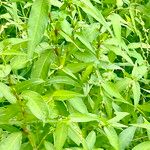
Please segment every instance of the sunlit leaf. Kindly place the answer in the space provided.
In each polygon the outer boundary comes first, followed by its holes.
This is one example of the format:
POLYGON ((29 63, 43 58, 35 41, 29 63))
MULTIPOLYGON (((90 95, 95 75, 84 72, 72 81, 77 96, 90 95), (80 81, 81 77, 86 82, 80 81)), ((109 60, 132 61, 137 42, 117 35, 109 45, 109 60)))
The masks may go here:
POLYGON ((28 58, 32 58, 34 52, 36 47, 40 42, 42 38, 48 22, 48 14, 50 3, 50 1, 48 0, 35 0, 32 6, 32 7, 29 18, 28 25, 28 34, 29 38, 28 47, 28 58))
POLYGON ((13 132, 15 133, 11 133, 7 138, 3 139, 0 143, 0 149, 3 150, 20 150, 22 140, 22 136, 21 132, 13 132))
POLYGON ((49 111, 48 112, 48 107, 43 99, 41 95, 33 91, 25 91, 22 93, 22 97, 26 100, 27 100, 27 104, 26 104, 27 106, 33 114, 34 115, 39 119, 43 121, 45 121, 47 119, 49 111))

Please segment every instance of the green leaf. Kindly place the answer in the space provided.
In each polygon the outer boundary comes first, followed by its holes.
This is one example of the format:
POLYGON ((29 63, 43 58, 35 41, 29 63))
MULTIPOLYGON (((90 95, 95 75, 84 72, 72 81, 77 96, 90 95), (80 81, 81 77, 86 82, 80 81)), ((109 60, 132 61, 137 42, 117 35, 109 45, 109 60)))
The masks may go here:
POLYGON ((34 78, 40 78, 44 80, 48 77, 48 74, 50 62, 50 58, 51 54, 50 50, 48 50, 43 53, 41 55, 38 59, 34 64, 32 69, 31 76, 32 80, 34 78))
POLYGON ((132 81, 132 88, 134 101, 134 105, 137 106, 140 100, 141 91, 140 90, 140 84, 136 81, 132 81))
POLYGON ((72 133, 70 134, 69 135, 72 140, 73 140, 78 146, 81 142, 84 150, 89 150, 86 140, 83 138, 83 135, 81 130, 78 125, 78 124, 72 122, 69 124, 69 128, 72 133))
POLYGON ((12 58, 10 62, 12 69, 15 70, 21 69, 26 67, 28 62, 27 56, 16 56, 12 58))
POLYGON ((67 138, 68 132, 68 127, 67 123, 63 122, 59 122, 57 125, 55 132, 54 138, 55 136, 54 141, 54 146, 56 150, 62 150, 63 147, 67 138))
POLYGON ((143 142, 135 146, 132 150, 149 150, 150 148, 150 141, 146 141, 144 142, 143 142))
POLYGON ((94 131, 91 131, 86 138, 86 141, 89 149, 92 150, 94 147, 94 145, 96 141, 96 135, 94 131))
POLYGON ((9 65, 0 65, 0 78, 3 78, 9 75, 11 71, 11 66, 9 65))
POLYGON ((117 37, 118 42, 121 42, 121 38, 122 40, 121 35, 121 24, 120 20, 121 20, 119 15, 117 14, 113 14, 110 16, 109 17, 111 20, 114 32, 116 39, 117 37))
POLYGON ((2 93, 3 97, 4 97, 11 103, 16 103, 17 99, 16 98, 13 94, 10 87, 5 84, 1 82, 0 83, 0 92, 2 93))
POLYGON ((114 128, 112 127, 104 127, 104 130, 108 139, 110 144, 114 147, 115 150, 119 150, 119 139, 117 134, 114 128))
POLYGON ((123 4, 123 0, 116 0, 117 7, 121 7, 123 4))
POLYGON ((73 37, 71 37, 63 31, 59 31, 59 34, 63 37, 64 37, 66 41, 70 42, 76 46, 77 49, 78 47, 78 50, 83 51, 74 41, 72 38, 73 37))
POLYGON ((75 38, 76 37, 90 50, 93 54, 95 54, 95 50, 94 49, 91 45, 83 35, 79 33, 75 34, 75 38))
POLYGON ((113 118, 109 120, 108 119, 108 123, 112 124, 118 122, 126 116, 130 114, 126 112, 115 112, 116 116, 113 118))
POLYGON ((90 1, 91 0, 79 0, 81 1, 77 0, 73 0, 73 3, 80 7, 85 13, 90 15, 99 22, 109 31, 112 36, 113 36, 112 32, 107 23, 105 20, 105 19, 102 15, 100 11, 95 7, 94 7, 90 1))
POLYGON ((73 98, 68 101, 72 106, 73 107, 78 111, 84 114, 88 113, 88 112, 87 108, 82 99, 83 98, 75 97, 77 98, 73 98))
POLYGON ((29 39, 28 44, 28 58, 32 58, 34 52, 36 47, 40 42, 42 38, 48 22, 48 14, 49 10, 50 2, 49 0, 35 0, 32 6, 29 18, 28 25, 28 35, 29 39))
POLYGON ((46 104, 41 95, 33 91, 25 91, 22 93, 22 97, 26 100, 27 100, 27 104, 26 104, 30 110, 33 114, 34 115, 39 119, 43 121, 44 122, 47 118, 49 113, 47 104, 46 104))
POLYGON ((95 114, 88 113, 84 114, 78 113, 74 113, 70 114, 69 118, 70 118, 72 122, 84 122, 97 121, 99 122, 99 119, 97 115, 95 114))
POLYGON ((150 112, 150 103, 148 102, 149 103, 145 103, 141 105, 138 105, 139 108, 146 112, 150 112))
POLYGON ((123 98, 116 88, 115 89, 115 85, 113 83, 109 82, 106 82, 101 84, 105 91, 110 95, 117 98, 122 99, 123 99, 123 98))
POLYGON ((133 139, 136 129, 136 127, 128 127, 128 128, 123 130, 119 135, 120 150, 123 150, 128 147, 131 142, 133 139))
POLYGON ((54 98, 52 99, 59 100, 70 100, 72 98, 79 97, 83 97, 83 95, 82 94, 67 90, 58 90, 54 92, 52 96, 54 98))
POLYGON ((51 5, 55 6, 60 8, 63 4, 63 3, 57 0, 50 0, 51 5))
POLYGON ((31 87, 37 86, 45 82, 43 81, 45 80, 39 79, 32 79, 24 81, 18 83, 14 86, 15 90, 19 93, 25 91, 23 90, 28 90, 33 88, 31 87))
POLYGON ((16 133, 11 133, 7 138, 3 139, 0 143, 0 149, 3 150, 20 150, 21 146, 22 136, 21 132, 14 132, 16 133))
POLYGON ((53 144, 47 141, 44 141, 44 145, 46 150, 54 150, 54 148, 53 144))
POLYGON ((74 80, 67 76, 54 76, 56 77, 52 77, 46 81, 46 85, 49 85, 59 83, 71 85, 75 86, 79 85, 78 86, 80 85, 74 80))

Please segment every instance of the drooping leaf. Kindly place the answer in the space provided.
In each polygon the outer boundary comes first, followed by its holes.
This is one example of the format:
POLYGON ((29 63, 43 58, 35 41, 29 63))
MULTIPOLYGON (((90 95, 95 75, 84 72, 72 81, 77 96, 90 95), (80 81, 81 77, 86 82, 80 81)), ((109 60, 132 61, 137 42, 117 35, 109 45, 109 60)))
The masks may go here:
POLYGON ((48 0, 35 0, 32 6, 29 18, 28 25, 28 35, 29 39, 28 44, 28 58, 32 58, 34 52, 36 47, 40 42, 42 38, 48 22, 48 14, 50 3, 50 1, 48 0))
POLYGON ((43 121, 43 122, 47 119, 49 111, 48 112, 48 107, 44 100, 43 99, 41 95, 36 92, 32 91, 25 91, 22 93, 22 97, 26 100, 27 100, 27 104, 26 104, 27 106, 33 114, 34 115, 39 119, 43 121))
POLYGON ((13 132, 15 133, 11 133, 7 138, 3 139, 0 143, 0 149, 3 150, 20 150, 21 146, 22 138, 22 133, 20 132, 13 132))

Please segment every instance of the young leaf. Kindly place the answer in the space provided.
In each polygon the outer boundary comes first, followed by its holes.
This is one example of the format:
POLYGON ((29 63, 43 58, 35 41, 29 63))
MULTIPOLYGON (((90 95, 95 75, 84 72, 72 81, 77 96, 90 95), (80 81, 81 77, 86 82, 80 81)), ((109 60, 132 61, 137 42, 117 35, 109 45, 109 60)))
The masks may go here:
POLYGON ((48 116, 49 110, 48 112, 48 107, 43 99, 41 95, 33 91, 25 91, 22 93, 22 97, 26 100, 27 100, 27 104, 26 104, 30 110, 33 114, 34 115, 39 119, 43 121, 44 122, 48 116))
POLYGON ((63 122, 59 122, 57 125, 55 132, 54 138, 55 136, 54 141, 54 146, 56 150, 62 150, 62 149, 67 138, 68 132, 68 127, 67 123, 63 122))
POLYGON ((2 93, 3 97, 4 97, 11 103, 16 103, 17 99, 16 98, 13 94, 10 88, 10 87, 5 84, 1 82, 0 83, 0 92, 2 93))
POLYGON ((48 0, 35 0, 32 6, 29 18, 28 25, 28 35, 29 39, 28 44, 28 58, 32 58, 34 51, 36 47, 40 42, 42 38, 48 22, 48 14, 50 3, 50 1, 48 0))
POLYGON ((0 143, 0 150, 20 150, 21 146, 22 137, 22 133, 20 132, 14 132, 16 133, 11 133, 7 138, 3 139, 0 143))

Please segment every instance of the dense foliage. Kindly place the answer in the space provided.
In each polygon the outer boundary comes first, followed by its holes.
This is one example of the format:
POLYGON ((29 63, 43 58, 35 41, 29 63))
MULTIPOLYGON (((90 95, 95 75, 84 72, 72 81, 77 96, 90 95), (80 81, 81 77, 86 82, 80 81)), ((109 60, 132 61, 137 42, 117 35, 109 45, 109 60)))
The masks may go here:
POLYGON ((101 150, 150 150, 150 78, 149 70, 150 46, 150 2, 146 0, 48 0, 1 0, 0 3, 0 142, 0 150, 101 150))

